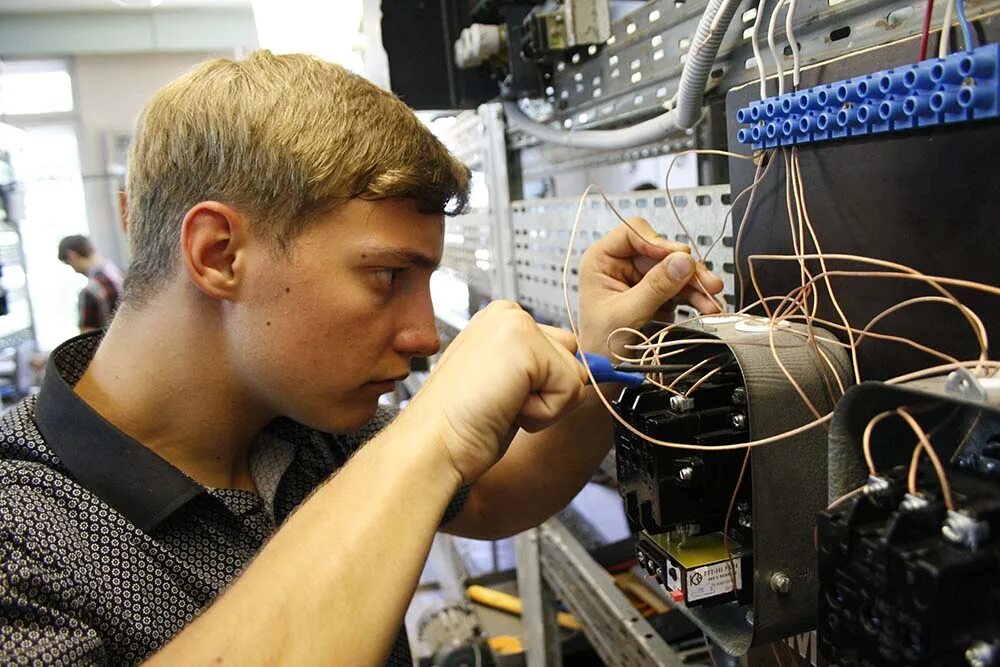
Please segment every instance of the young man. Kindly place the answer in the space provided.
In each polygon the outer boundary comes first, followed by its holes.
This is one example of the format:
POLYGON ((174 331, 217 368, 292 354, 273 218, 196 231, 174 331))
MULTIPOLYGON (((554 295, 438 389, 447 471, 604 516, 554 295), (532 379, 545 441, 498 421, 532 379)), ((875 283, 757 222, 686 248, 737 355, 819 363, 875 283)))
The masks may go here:
POLYGON ((122 275, 117 266, 102 257, 96 250, 89 238, 81 235, 73 235, 64 238, 59 242, 58 257, 60 261, 68 265, 78 273, 88 278, 88 284, 79 294, 79 326, 81 334, 108 326, 118 306, 122 291, 122 275))
MULTIPOLYGON (((341 68, 315 59, 258 52, 242 62, 207 62, 158 92, 143 114, 129 161, 128 222, 132 257, 122 308, 109 330, 72 339, 53 353, 43 389, 2 420, 0 458, 0 661, 57 663, 264 664, 410 664, 401 621, 436 529, 481 539, 509 535, 536 524, 568 502, 596 467, 610 445, 610 424, 572 353, 576 344, 566 332, 536 325, 516 304, 498 301, 473 318, 402 415, 377 410, 377 398, 407 374, 410 358, 438 350, 428 281, 442 254, 443 214, 462 207, 468 174, 399 100, 341 68)), ((608 332, 621 325, 640 325, 674 296, 688 294, 695 273, 715 292, 722 283, 637 219, 646 241, 620 227, 589 250, 581 268, 583 345, 601 352, 608 332)))

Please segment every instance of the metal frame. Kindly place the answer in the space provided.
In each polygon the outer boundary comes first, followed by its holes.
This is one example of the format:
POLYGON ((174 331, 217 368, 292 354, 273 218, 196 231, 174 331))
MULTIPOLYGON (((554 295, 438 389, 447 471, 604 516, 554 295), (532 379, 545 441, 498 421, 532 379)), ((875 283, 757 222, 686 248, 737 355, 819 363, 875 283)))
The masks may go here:
MULTIPOLYGON (((584 633, 596 651, 608 665, 656 665, 664 667, 682 667, 684 661, 634 608, 622 592, 618 590, 609 574, 590 557, 586 551, 558 519, 550 519, 540 526, 529 539, 537 543, 537 556, 546 581, 581 621, 584 633)), ((526 591, 521 591, 527 611, 526 591)), ((535 666, 529 651, 529 665, 535 666)), ((525 567, 534 568, 536 564, 529 562, 525 567)))
MULTIPOLYGON (((559 63, 547 91, 547 99, 555 108, 554 121, 564 128, 589 128, 659 111, 676 91, 693 32, 709 0, 688 0, 680 4, 672 0, 656 0, 612 24, 612 35, 601 49, 593 48, 591 56, 575 56, 567 63, 559 63)), ((920 34, 925 0, 799 0, 794 21, 795 38, 800 45, 802 67, 920 34)), ((750 42, 750 32, 756 13, 757 0, 743 0, 721 45, 709 86, 722 91, 758 78, 750 42)), ((765 70, 770 77, 776 70, 765 41, 772 1, 760 29, 765 70)), ((998 3, 992 0, 967 7, 969 19, 974 20, 997 9, 998 3)), ((783 15, 776 32, 776 40, 782 50, 786 44, 783 15)), ((936 6, 932 26, 940 26, 944 12, 943 2, 936 6)), ((792 63, 790 53, 783 55, 783 67, 787 75, 792 63)))

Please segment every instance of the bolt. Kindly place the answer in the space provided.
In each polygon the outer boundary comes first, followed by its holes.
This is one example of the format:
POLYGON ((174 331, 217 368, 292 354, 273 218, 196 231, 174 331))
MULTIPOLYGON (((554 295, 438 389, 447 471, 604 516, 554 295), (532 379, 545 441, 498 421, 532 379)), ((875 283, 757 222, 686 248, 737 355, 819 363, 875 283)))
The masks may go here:
POLYGON ((989 524, 984 521, 977 521, 971 516, 965 513, 952 510, 948 512, 947 518, 942 528, 942 533, 946 539, 954 543, 962 545, 974 551, 989 536, 989 524))
POLYGON ((789 577, 782 572, 775 572, 770 579, 770 586, 774 592, 783 595, 788 594, 790 590, 791 581, 789 577))
POLYGON ((750 506, 748 502, 743 502, 737 505, 737 524, 746 528, 750 528, 752 524, 752 516, 750 512, 750 506))
POLYGON ((682 481, 691 481, 694 476, 694 468, 690 466, 685 467, 680 469, 677 473, 677 478, 682 481))
POLYGON ((670 408, 675 411, 680 412, 686 412, 692 410, 694 406, 694 398, 686 397, 679 395, 674 395, 670 397, 670 408))
POLYGON ((745 428, 746 424, 746 416, 741 413, 737 413, 732 416, 732 423, 735 428, 740 429, 745 428))
POLYGON ((965 657, 968 663, 972 667, 995 667, 997 664, 998 654, 998 648, 996 644, 988 644, 982 641, 978 641, 965 651, 965 657))
POLYGON ((900 509, 906 511, 912 511, 922 509, 928 506, 929 503, 927 499, 921 495, 913 495, 906 493, 900 505, 900 509))
POLYGON ((889 490, 890 486, 889 480, 883 477, 873 475, 868 477, 865 494, 878 496, 889 490))

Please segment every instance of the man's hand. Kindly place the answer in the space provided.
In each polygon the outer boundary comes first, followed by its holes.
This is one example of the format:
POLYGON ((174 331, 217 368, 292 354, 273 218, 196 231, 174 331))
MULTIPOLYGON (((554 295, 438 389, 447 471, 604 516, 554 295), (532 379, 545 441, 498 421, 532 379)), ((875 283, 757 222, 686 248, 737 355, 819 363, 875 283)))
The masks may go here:
POLYGON ((580 403, 585 395, 586 372, 573 355, 577 345, 569 332, 535 323, 529 314, 512 302, 496 301, 474 316, 467 327, 450 345, 423 388, 414 398, 407 412, 439 420, 443 443, 456 471, 464 483, 472 483, 498 460, 518 428, 533 432, 543 429, 580 403))
POLYGON ((703 313, 719 312, 719 306, 713 297, 723 289, 723 282, 703 265, 694 261, 688 246, 659 237, 646 220, 632 217, 628 222, 635 231, 623 224, 589 247, 580 262, 580 318, 581 338, 586 351, 608 354, 607 336, 619 327, 638 328, 655 318, 672 322, 674 305, 679 302, 688 303, 703 313))

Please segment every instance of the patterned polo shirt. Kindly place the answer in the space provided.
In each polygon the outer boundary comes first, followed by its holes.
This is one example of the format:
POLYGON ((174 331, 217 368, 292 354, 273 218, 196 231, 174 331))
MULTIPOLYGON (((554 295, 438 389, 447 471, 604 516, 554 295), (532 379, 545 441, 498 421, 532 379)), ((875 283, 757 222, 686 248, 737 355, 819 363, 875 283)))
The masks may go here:
MULTIPOLYGON (((258 492, 204 487, 102 418, 72 390, 97 350, 102 331, 73 338, 52 353, 40 395, 25 400, 0 418, 0 664, 135 664, 150 656, 187 625, 236 578, 296 506, 393 418, 395 412, 382 408, 367 426, 355 433, 335 435, 321 433, 282 417, 260 432, 251 449, 251 472, 258 492)), ((406 634, 401 629, 388 659, 388 665, 412 665, 406 634)), ((444 523, 457 513, 464 500, 463 489, 445 512, 444 523)))

